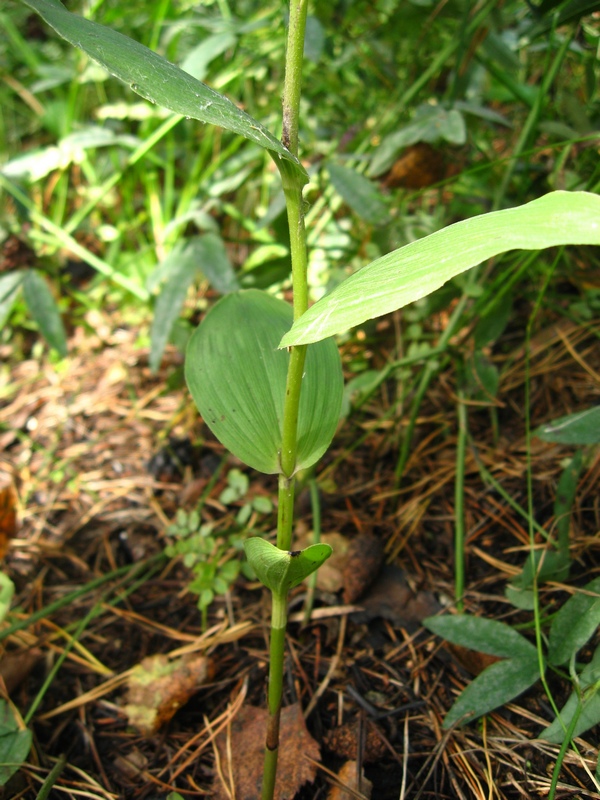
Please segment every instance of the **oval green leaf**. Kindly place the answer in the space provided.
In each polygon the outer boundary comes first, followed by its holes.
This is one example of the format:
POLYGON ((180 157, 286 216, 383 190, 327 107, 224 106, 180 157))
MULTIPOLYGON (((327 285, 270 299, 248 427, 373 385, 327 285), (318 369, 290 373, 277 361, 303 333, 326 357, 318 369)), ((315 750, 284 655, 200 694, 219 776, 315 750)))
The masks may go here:
POLYGON ((244 542, 244 548, 249 562, 261 582, 269 589, 276 594, 286 594, 292 588, 298 585, 321 565, 333 552, 331 547, 326 544, 318 544, 312 545, 300 551, 288 551, 282 550, 260 537, 252 537, 244 542))
POLYGON ((153 51, 128 37, 105 26, 71 13, 57 0, 21 0, 24 4, 36 11, 59 35, 83 51, 113 75, 128 84, 132 90, 144 98, 179 114, 224 128, 250 140, 293 164, 295 173, 302 178, 302 184, 308 180, 305 170, 294 156, 262 125, 240 109, 226 97, 212 89, 153 51))
POLYGON ((572 244, 600 244, 600 196, 591 193, 556 191, 522 206, 481 215, 449 226, 378 259, 344 281, 330 294, 321 299, 296 321, 290 332, 282 339, 280 347, 311 343, 345 331, 365 321, 398 309, 435 291, 450 279, 489 258, 512 249, 537 250, 552 246, 572 244))
MULTIPOLYGON (((283 412, 289 354, 277 349, 278 342, 292 324, 293 315, 290 304, 254 289, 229 294, 215 305, 192 336, 187 348, 185 370, 187 384, 202 417, 214 434, 234 455, 253 468, 269 474, 279 473, 283 412)), ((332 439, 339 419, 343 389, 343 379, 339 353, 333 341, 327 340, 308 348, 299 407, 297 470, 309 467, 322 456, 332 439)))

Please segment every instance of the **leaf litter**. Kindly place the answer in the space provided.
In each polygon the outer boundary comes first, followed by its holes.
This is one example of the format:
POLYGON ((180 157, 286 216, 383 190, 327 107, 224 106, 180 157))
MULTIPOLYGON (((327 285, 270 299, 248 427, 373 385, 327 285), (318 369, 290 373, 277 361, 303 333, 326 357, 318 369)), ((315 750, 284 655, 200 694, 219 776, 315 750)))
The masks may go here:
MULTIPOLYGON (((48 664, 64 658, 32 718, 38 766, 25 766, 14 778, 13 797, 35 800, 43 777, 63 752, 68 758, 56 788, 105 798, 166 797, 170 790, 202 796, 219 785, 218 770, 227 779, 229 745, 237 717, 230 709, 244 696, 258 728, 265 699, 267 597, 243 578, 211 607, 206 633, 192 595, 185 593, 187 574, 182 565, 159 560, 165 530, 187 497, 193 505, 208 485, 223 451, 202 426, 187 398, 166 383, 181 357, 169 349, 161 374, 151 376, 145 352, 135 348, 135 333, 119 327, 106 310, 90 312, 87 330, 75 329, 64 371, 46 360, 12 360, 9 348, 2 344, 0 419, 0 467, 14 485, 21 524, 9 544, 5 567, 16 584, 15 610, 3 626, 5 662, 30 650, 36 657, 10 689, 10 699, 24 716, 46 680, 48 664), (187 695, 176 713, 150 736, 141 737, 126 717, 127 684, 137 663, 166 653, 173 664, 186 653, 208 657, 215 674, 187 695), (171 440, 191 440, 195 451, 181 469, 151 474, 146 466, 171 440), (98 612, 75 639, 75 627, 94 606, 98 612)), ((477 725, 444 732, 440 724, 469 677, 419 621, 453 600, 453 511, 455 462, 454 374, 449 370, 425 399, 401 492, 393 485, 397 450, 388 415, 393 387, 386 388, 343 426, 321 470, 323 530, 337 531, 349 545, 365 532, 382 541, 388 562, 356 600, 366 617, 343 610, 343 563, 336 581, 317 594, 316 618, 308 626, 290 625, 284 702, 296 715, 291 780, 300 787, 300 752, 316 746, 297 800, 327 797, 342 761, 360 759, 377 800, 398 797, 455 797, 495 795, 500 800, 547 795, 559 746, 535 738, 554 718, 539 685, 477 725), (360 715, 367 715, 367 739, 363 745, 356 731, 360 715), (299 708, 304 710, 309 740, 301 737, 299 708), (372 732, 374 724, 381 736, 373 757, 372 732)), ((520 570, 527 554, 526 521, 480 477, 480 461, 512 499, 525 506, 526 455, 523 413, 519 398, 524 383, 524 352, 520 346, 492 354, 503 370, 498 399, 502 425, 494 442, 485 408, 470 413, 470 432, 478 450, 466 452, 467 612, 514 623, 527 622, 528 614, 508 606, 503 594, 507 578, 520 570)), ((533 426, 592 405, 597 395, 600 356, 593 330, 550 317, 531 344, 533 426)), ((582 473, 572 517, 571 544, 575 578, 583 585, 597 574, 597 488, 600 482, 600 458, 595 455, 582 473)), ((540 523, 551 529, 554 492, 568 448, 533 440, 534 497, 540 523)), ((585 798, 598 796, 591 780, 599 754, 595 736, 586 733, 565 757, 558 786, 563 793, 585 798)), ((237 513, 217 501, 226 484, 226 469, 208 494, 202 520, 227 530, 237 513)), ((568 596, 566 585, 542 585, 542 602, 556 611, 568 596)), ((380 370, 392 356, 384 321, 379 324, 381 343, 368 366, 380 370)), ((556 703, 564 705, 571 686, 551 675, 556 703)), ((274 492, 269 482, 251 475, 261 495, 274 492)), ((305 589, 299 587, 290 600, 297 609, 305 589)), ((7 517, 12 531, 13 495, 7 517)), ((256 732, 256 748, 261 751, 263 736, 256 732)), ((309 511, 301 522, 310 528, 309 511)))

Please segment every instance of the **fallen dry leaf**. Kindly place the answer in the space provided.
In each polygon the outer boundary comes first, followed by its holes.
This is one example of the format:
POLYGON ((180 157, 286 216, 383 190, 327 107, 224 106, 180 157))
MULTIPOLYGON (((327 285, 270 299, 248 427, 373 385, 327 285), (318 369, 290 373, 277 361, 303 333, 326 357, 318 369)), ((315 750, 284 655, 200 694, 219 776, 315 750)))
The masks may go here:
MULTIPOLYGON (((213 800, 231 800, 232 795, 237 800, 260 800, 262 784, 264 746, 268 715, 267 710, 251 706, 244 706, 233 719, 230 726, 216 738, 219 765, 214 785, 213 800), (223 784, 223 780, 227 783, 227 789, 223 784), (232 792, 232 782, 235 788, 232 792)), ((303 784, 315 780, 316 768, 310 760, 320 761, 319 745, 308 733, 300 705, 296 704, 282 709, 277 777, 274 800, 291 800, 303 784)))
POLYGON ((148 767, 148 759, 139 749, 135 748, 126 754, 118 754, 113 761, 113 766, 127 778, 130 780, 135 780, 139 778, 148 767))
MULTIPOLYGON (((350 543, 348 538, 337 532, 322 533, 320 541, 331 546, 333 550, 331 557, 326 560, 316 572, 316 587, 321 591, 335 593, 341 591, 344 585, 344 579, 343 572, 350 543)), ((299 539, 299 547, 304 548, 313 544, 313 537, 312 532, 308 532, 299 539)))
POLYGON ((352 620, 359 623, 366 623, 378 617, 388 620, 397 627, 402 627, 409 631, 414 631, 420 626, 421 620, 428 616, 439 612, 440 606, 432 593, 427 591, 413 591, 407 582, 404 572, 396 566, 388 565, 381 572, 377 580, 366 596, 362 598, 360 604, 363 610, 352 615, 352 620))
POLYGON ((135 727, 144 735, 151 735, 172 718, 176 711, 183 706, 198 689, 212 677, 212 664, 206 656, 195 654, 189 654, 171 661, 166 655, 157 655, 148 657, 135 667, 128 682, 127 704, 123 707, 131 725, 135 727))
POLYGON ((16 535, 17 529, 17 509, 18 501, 17 494, 14 482, 10 476, 5 473, 0 473, 0 560, 2 560, 7 553, 9 541, 16 535))
POLYGON ((444 646, 452 655, 471 675, 476 676, 493 663, 502 660, 500 657, 484 653, 445 641, 444 646))
POLYGON ((344 585, 343 601, 349 604, 358 600, 378 577, 384 558, 384 552, 381 540, 372 534, 359 534, 351 540, 347 554, 343 571, 344 585))
POLYGON ((442 152, 434 148, 426 142, 419 142, 413 145, 406 147, 402 154, 384 180, 384 185, 389 188, 403 187, 409 189, 420 189, 425 188, 442 180, 446 176, 445 160, 442 152))
POLYGON ((14 651, 4 651, 1 656, 0 661, 0 675, 5 685, 9 696, 14 691, 29 674, 38 661, 44 656, 42 650, 36 647, 14 651))
POLYGON ((340 769, 338 773, 338 779, 349 791, 339 786, 333 786, 328 795, 326 800, 356 800, 357 796, 370 800, 372 793, 372 783, 364 777, 364 773, 361 770, 361 778, 359 783, 357 773, 357 761, 347 761, 340 769))

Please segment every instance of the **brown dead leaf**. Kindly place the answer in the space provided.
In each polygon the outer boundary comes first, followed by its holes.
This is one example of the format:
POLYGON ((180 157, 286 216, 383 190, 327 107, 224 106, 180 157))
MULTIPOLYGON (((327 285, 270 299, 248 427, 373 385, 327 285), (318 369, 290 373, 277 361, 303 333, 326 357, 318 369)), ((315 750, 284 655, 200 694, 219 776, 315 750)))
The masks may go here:
POLYGON ((389 620, 394 626, 404 628, 409 631, 416 630, 420 625, 422 619, 439 612, 440 606, 431 592, 422 590, 414 592, 410 587, 402 570, 396 566, 388 565, 381 572, 378 579, 366 596, 362 598, 360 604, 363 610, 352 615, 353 622, 366 623, 378 617, 389 620))
POLYGON ((446 175, 445 159, 442 152, 433 148, 429 143, 419 142, 413 145, 406 147, 402 154, 384 180, 384 185, 390 188, 401 187, 411 189, 418 189, 425 188, 441 181, 446 175))
MULTIPOLYGON (((344 579, 343 572, 350 543, 350 539, 337 532, 328 532, 321 535, 320 541, 331 546, 333 550, 332 554, 316 572, 316 586, 320 591, 334 593, 341 591, 344 585, 344 579)), ((299 550, 314 544, 312 531, 306 531, 297 539, 299 550)))
POLYGON ((37 662, 42 658, 43 654, 42 650, 35 647, 16 651, 7 651, 3 652, 0 660, 0 675, 10 696, 14 691, 29 674, 37 662))
POLYGON ((372 783, 364 777, 364 773, 361 772, 361 778, 359 783, 357 773, 357 761, 348 761, 343 764, 338 773, 338 779, 347 788, 345 789, 339 786, 333 786, 327 797, 327 800, 354 800, 358 797, 364 798, 368 800, 372 797, 372 783))
POLYGON ((378 576, 384 559, 384 552, 381 540, 372 534, 359 534, 351 540, 343 570, 344 588, 343 598, 345 603, 353 603, 361 597, 378 576))
MULTIPOLYGON (((260 800, 263 771, 264 746, 268 715, 266 710, 251 706, 244 706, 232 721, 230 727, 217 737, 216 744, 219 760, 219 772, 228 785, 226 789, 218 773, 215 777, 213 800, 232 800, 231 782, 235 787, 235 800, 260 800)), ((281 710, 280 739, 275 800, 291 800, 303 784, 314 781, 316 769, 309 759, 320 761, 320 753, 318 745, 308 732, 300 705, 295 704, 281 710)))
POLYGON ((17 494, 14 482, 10 476, 5 473, 0 473, 0 560, 2 560, 7 553, 9 541, 16 535, 17 529, 17 509, 18 501, 17 494))
POLYGON ((445 641, 444 646, 452 655, 471 675, 476 676, 489 666, 494 663, 501 660, 500 657, 484 653, 474 650, 452 643, 445 641))
POLYGON ((123 707, 131 725, 135 727, 145 736, 151 735, 172 718, 176 711, 183 706, 198 689, 212 677, 212 664, 206 656, 193 653, 171 661, 166 655, 156 655, 145 658, 133 671, 128 683, 127 704, 123 707))
POLYGON ((126 754, 118 754, 113 761, 113 766, 127 778, 132 781, 138 779, 148 767, 148 759, 139 749, 135 748, 126 754))

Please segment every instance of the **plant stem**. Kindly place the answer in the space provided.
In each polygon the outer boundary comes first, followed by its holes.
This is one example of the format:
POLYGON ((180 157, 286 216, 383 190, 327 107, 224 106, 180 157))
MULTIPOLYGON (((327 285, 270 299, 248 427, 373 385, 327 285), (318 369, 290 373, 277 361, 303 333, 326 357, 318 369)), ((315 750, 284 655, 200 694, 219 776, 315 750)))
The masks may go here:
MULTIPOLYGON (((297 455, 297 433, 299 406, 306 351, 306 346, 291 347, 287 376, 282 425, 282 447, 280 455, 279 497, 277 547, 286 551, 291 549, 293 526, 294 489, 297 455)), ((283 678, 287 616, 287 593, 272 592, 272 610, 268 696, 268 721, 263 775, 262 800, 272 800, 275 791, 283 678)), ((282 142, 294 156, 298 154, 299 114, 307 7, 307 0, 291 0, 284 84, 282 142)), ((282 159, 279 165, 286 202, 290 239, 294 319, 300 317, 308 307, 307 267, 308 262, 306 236, 303 212, 302 183, 282 159)))
POLYGON ((295 488, 295 479, 287 477, 281 473, 279 480, 278 515, 277 538, 277 546, 281 549, 287 551, 291 549, 293 517, 295 488))
POLYGON ((467 432, 467 409, 465 403, 464 391, 459 388, 457 410, 458 426, 456 464, 455 493, 455 530, 454 537, 455 559, 454 571, 455 577, 455 595, 457 611, 464 611, 465 561, 464 490, 465 467, 467 432))
POLYGON ((283 119, 282 142, 294 155, 298 155, 299 110, 302 84, 302 75, 305 31, 308 2, 304 0, 291 0, 290 7, 283 100, 283 119))
POLYGON ((279 740, 279 733, 285 650, 285 639, 287 620, 287 592, 283 593, 272 592, 272 611, 270 641, 270 659, 268 697, 268 706, 269 716, 267 727, 263 773, 262 800, 272 800, 274 795, 277 767, 279 740))

